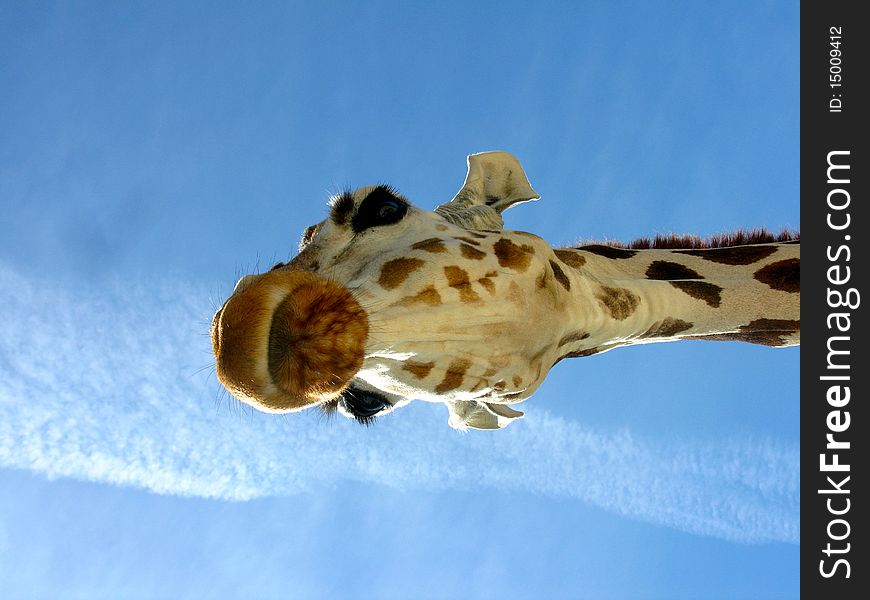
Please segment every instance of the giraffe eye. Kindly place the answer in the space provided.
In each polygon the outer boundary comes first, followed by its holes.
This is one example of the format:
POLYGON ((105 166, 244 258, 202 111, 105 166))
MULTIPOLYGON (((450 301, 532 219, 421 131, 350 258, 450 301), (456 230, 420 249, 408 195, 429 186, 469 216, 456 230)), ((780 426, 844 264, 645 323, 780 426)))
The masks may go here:
POLYGON ((345 409, 359 422, 363 424, 369 424, 377 414, 387 407, 388 403, 384 397, 376 393, 351 387, 343 392, 340 400, 345 409))
POLYGON ((377 214, 378 219, 382 221, 389 221, 400 209, 399 202, 394 200, 385 200, 378 209, 377 214))
POLYGON ((408 209, 408 204, 400 198, 387 186, 378 186, 372 190, 362 202, 352 220, 352 229, 358 233, 370 227, 388 225, 396 223, 404 217, 408 209))

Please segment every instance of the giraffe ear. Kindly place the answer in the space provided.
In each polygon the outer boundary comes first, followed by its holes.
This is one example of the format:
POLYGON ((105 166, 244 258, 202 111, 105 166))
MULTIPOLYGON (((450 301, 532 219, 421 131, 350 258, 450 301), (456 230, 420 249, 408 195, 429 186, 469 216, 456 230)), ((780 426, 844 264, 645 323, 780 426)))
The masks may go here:
POLYGON ((468 228, 487 229, 501 229, 503 225, 500 213, 516 204, 535 199, 540 197, 532 188, 521 165, 515 156, 506 152, 484 152, 467 156, 468 172, 463 186, 451 201, 438 207, 436 211, 452 223, 468 228))
POLYGON ((510 424, 514 419, 522 418, 524 413, 515 410, 506 405, 474 401, 466 401, 458 400, 446 403, 449 411, 449 425, 456 429, 469 429, 490 430, 503 428, 510 424))
POLYGON ((516 204, 535 199, 540 197, 533 189, 518 159, 510 153, 496 151, 473 154, 467 157, 468 170, 463 186, 451 202, 459 202, 466 206, 484 205, 492 207, 499 213, 516 204))

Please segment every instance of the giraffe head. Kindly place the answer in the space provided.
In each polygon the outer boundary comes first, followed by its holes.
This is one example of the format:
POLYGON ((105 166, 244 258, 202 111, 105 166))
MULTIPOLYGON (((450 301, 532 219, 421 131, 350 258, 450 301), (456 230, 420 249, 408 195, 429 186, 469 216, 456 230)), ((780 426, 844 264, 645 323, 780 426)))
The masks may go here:
POLYGON ((538 198, 516 158, 507 153, 491 152, 469 156, 466 181, 454 199, 432 211, 422 210, 387 186, 365 187, 331 198, 329 218, 305 230, 297 257, 262 274, 244 276, 213 319, 211 333, 219 379, 237 399, 266 412, 291 412, 318 405, 365 421, 416 399, 447 404, 453 427, 500 428, 523 414, 506 406, 531 396, 555 361, 545 353, 552 344, 539 327, 559 307, 555 293, 550 304, 540 302, 543 272, 554 285, 561 272, 553 261, 553 250, 541 238, 521 232, 502 231, 501 212, 515 204, 538 198))

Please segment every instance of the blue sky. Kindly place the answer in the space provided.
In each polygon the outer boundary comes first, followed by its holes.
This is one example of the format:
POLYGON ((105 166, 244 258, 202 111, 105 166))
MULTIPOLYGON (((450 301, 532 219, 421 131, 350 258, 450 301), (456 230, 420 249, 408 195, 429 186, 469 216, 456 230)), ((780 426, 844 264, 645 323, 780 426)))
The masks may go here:
POLYGON ((207 322, 239 274, 291 257, 302 228, 324 217, 326 196, 340 188, 387 181, 426 209, 450 198, 463 182, 466 154, 499 148, 518 155, 542 201, 508 210, 505 226, 535 232, 558 246, 589 238, 627 239, 656 232, 714 233, 742 227, 799 227, 798 4, 785 2, 696 3, 558 2, 535 8, 522 3, 277 3, 249 6, 161 3, 119 7, 84 3, 3 3, 0 10, 0 183, 4 235, 0 239, 0 295, 7 314, 0 335, 0 586, 10 597, 445 598, 788 598, 798 596, 799 348, 778 350, 733 343, 681 343, 631 348, 561 363, 524 409, 527 417, 504 431, 461 433, 448 429, 444 407, 416 404, 368 428, 311 414, 277 417, 250 413, 222 395, 211 374, 207 322))

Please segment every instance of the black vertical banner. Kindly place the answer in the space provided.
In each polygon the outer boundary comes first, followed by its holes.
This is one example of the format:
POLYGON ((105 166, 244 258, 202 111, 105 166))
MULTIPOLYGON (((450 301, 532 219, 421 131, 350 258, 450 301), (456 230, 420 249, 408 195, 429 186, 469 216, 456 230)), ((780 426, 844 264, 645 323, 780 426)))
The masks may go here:
POLYGON ((869 105, 866 82, 870 74, 867 52, 870 21, 858 17, 859 2, 814 1, 801 4, 801 220, 802 235, 801 466, 801 591, 805 598, 868 598, 870 575, 867 547, 870 537, 866 529, 868 505, 870 477, 866 462, 870 440, 867 409, 870 362, 862 345, 870 344, 866 316, 870 303, 867 279, 870 226, 867 207, 870 175, 870 158, 867 151, 869 105))

